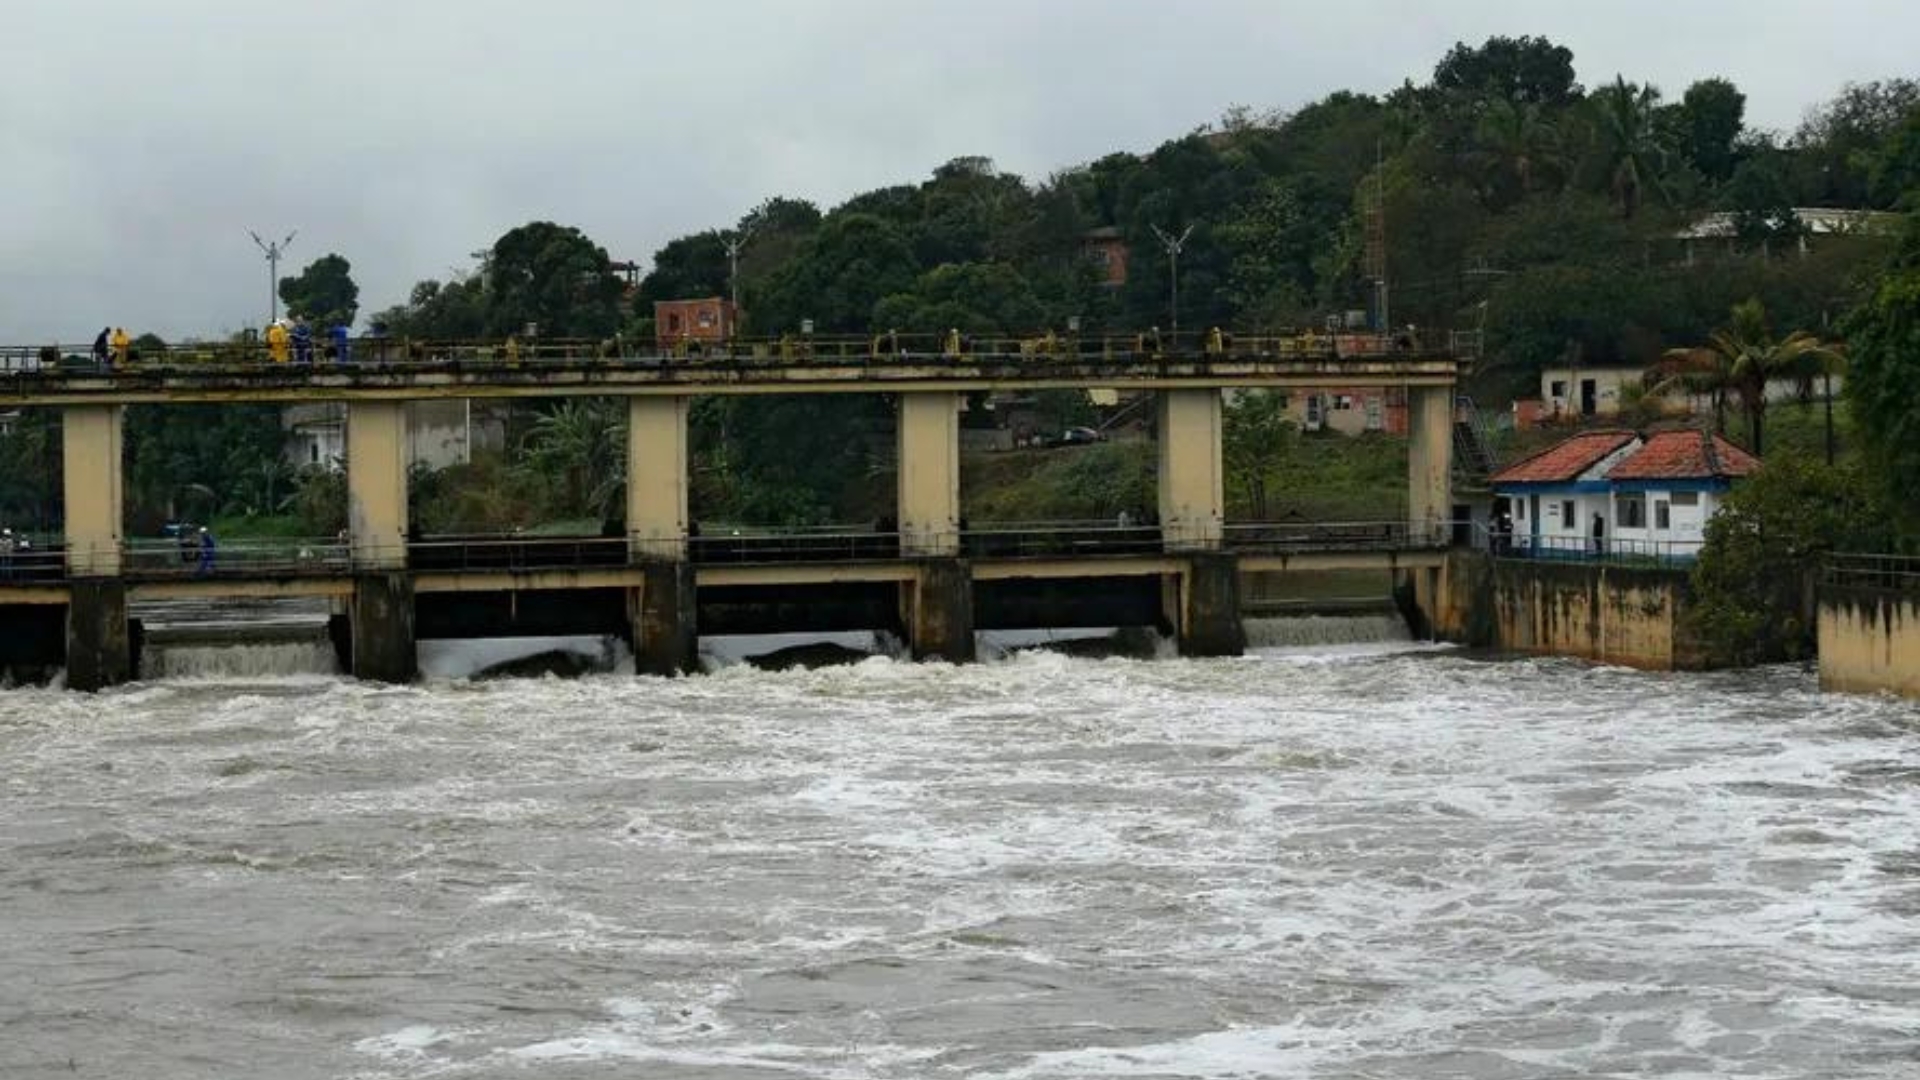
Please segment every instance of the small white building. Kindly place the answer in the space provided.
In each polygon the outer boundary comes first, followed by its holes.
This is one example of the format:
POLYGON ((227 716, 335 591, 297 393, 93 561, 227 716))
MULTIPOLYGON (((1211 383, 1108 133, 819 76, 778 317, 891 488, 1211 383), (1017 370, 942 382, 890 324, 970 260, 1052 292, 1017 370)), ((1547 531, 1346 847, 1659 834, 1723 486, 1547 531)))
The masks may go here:
MULTIPOLYGON (((1541 370, 1539 400, 1514 402, 1516 426, 1527 427, 1561 420, 1616 417, 1625 409, 1631 387, 1648 386, 1648 369, 1640 366, 1580 366, 1560 365, 1541 370)), ((1675 389, 1663 394, 1658 403, 1662 414, 1675 416, 1702 415, 1713 409, 1711 396, 1675 389)), ((1802 385, 1793 378, 1773 378, 1765 386, 1769 404, 1800 400, 1802 385)), ((1814 382, 1813 400, 1825 398, 1828 386, 1837 398, 1844 386, 1844 376, 1835 373, 1814 382)))
POLYGON ((1581 433, 1507 467, 1491 478, 1497 513, 1504 508, 1513 527, 1509 548, 1515 554, 1574 557, 1602 554, 1680 560, 1695 558, 1704 540, 1705 526, 1734 482, 1759 468, 1759 460, 1720 437, 1699 429, 1658 431, 1644 436, 1623 429, 1581 433))

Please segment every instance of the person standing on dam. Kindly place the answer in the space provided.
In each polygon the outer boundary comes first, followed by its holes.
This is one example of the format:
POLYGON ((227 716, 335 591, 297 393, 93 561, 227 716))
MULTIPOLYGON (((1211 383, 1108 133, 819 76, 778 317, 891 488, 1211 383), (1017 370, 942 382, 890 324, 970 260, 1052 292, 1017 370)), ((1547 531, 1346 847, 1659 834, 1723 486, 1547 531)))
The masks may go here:
POLYGON ((197 578, 208 576, 213 572, 216 554, 216 543, 213 535, 207 528, 203 527, 198 530, 199 555, 194 574, 197 578))
POLYGON ((109 342, 111 331, 111 327, 103 327, 92 346, 92 355, 96 368, 104 371, 108 366, 109 354, 109 342))
POLYGON ((288 361, 289 335, 283 322, 275 321, 268 326, 265 337, 271 361, 276 364, 283 364, 288 361))

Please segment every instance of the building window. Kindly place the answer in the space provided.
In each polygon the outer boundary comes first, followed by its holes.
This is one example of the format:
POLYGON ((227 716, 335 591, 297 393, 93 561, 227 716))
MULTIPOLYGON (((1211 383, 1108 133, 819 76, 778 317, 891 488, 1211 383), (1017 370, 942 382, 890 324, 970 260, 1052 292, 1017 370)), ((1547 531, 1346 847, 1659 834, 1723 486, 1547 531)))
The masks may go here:
POLYGON ((1561 502, 1561 518, 1564 528, 1576 528, 1578 524, 1575 501, 1567 500, 1561 502))
POLYGON ((1516 499, 1513 504, 1514 506, 1514 517, 1518 520, 1522 521, 1526 520, 1526 501, 1521 499, 1516 499))
POLYGON ((1662 531, 1669 530, 1671 526, 1670 503, 1665 500, 1655 501, 1654 508, 1654 514, 1655 528, 1662 531))
POLYGON ((1549 396, 1553 398, 1565 398, 1567 383, 1564 381, 1552 381, 1550 384, 1549 396))
POLYGON ((1642 529, 1646 527, 1646 511, 1645 496, 1640 494, 1624 494, 1617 497, 1616 508, 1618 528, 1627 529, 1642 529))
POLYGON ((1671 497, 1672 504, 1676 506, 1695 507, 1699 505, 1699 492, 1674 492, 1671 497))
POLYGON ((1366 429, 1370 431, 1378 431, 1384 428, 1382 403, 1380 398, 1371 396, 1365 399, 1366 429))
POLYGON ((1334 396, 1334 409, 1337 411, 1343 411, 1352 410, 1353 402, 1352 396, 1343 394, 1334 396))

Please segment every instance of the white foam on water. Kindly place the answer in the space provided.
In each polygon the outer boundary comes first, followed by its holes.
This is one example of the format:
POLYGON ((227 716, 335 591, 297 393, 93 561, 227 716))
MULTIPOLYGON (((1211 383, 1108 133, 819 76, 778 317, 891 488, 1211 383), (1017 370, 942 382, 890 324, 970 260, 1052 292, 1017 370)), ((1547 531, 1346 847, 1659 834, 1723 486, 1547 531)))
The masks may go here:
POLYGON ((32 689, 0 695, 0 894, 11 932, 0 941, 0 994, 67 1011, 0 1019, 0 1041, 37 1061, 83 1038, 97 1071, 184 1080, 215 1050, 260 1060, 259 1072, 389 1076, 758 1071, 833 1078, 1355 1075, 1394 1080, 1572 1075, 1852 1076, 1905 1080, 1920 1042, 1920 982, 1911 968, 1920 837, 1920 704, 1819 697, 1804 669, 1665 676, 1548 661, 1483 662, 1454 652, 1371 653, 1349 644, 1303 664, 1284 651, 1231 662, 1083 660, 1039 652, 967 667, 870 659, 849 667, 775 673, 733 666, 705 679, 481 680, 389 689, 346 681, 149 684, 88 698, 32 689), (218 1021, 255 1003, 271 1012, 257 1028, 218 1021), (139 1024, 166 1000, 164 1041, 139 1024))
POLYGON ((337 656, 330 640, 318 640, 220 644, 181 644, 149 645, 141 650, 141 679, 146 680, 209 679, 258 680, 297 676, 331 676, 339 673, 337 656))

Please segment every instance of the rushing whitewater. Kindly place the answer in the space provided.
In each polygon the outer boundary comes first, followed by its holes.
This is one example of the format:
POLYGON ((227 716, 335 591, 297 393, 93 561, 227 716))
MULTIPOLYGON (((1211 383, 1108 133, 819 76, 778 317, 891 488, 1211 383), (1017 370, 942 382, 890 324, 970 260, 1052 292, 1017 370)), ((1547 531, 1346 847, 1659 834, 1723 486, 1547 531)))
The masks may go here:
POLYGON ((740 667, 677 682, 612 676, 375 687, 328 678, 164 682, 91 697, 30 689, 0 695, 0 1074, 9 1077, 1187 1077, 1912 1077, 1920 1055, 1920 706, 1820 695, 1800 669, 1682 677, 1383 645, 1302 649, 1219 662, 1082 660, 1036 652, 962 669, 873 659, 847 668, 771 673, 740 667))

